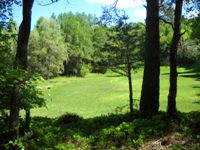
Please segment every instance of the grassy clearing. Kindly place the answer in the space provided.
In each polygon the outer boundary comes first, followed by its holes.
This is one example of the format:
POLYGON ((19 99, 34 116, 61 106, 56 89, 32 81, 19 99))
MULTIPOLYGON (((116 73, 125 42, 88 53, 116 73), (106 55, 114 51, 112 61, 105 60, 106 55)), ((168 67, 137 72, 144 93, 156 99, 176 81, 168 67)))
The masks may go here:
MULTIPOLYGON (((100 74, 89 74, 84 78, 70 77, 61 77, 45 81, 41 85, 42 87, 49 88, 48 93, 51 95, 46 94, 47 99, 47 108, 43 108, 35 109, 31 110, 32 116, 39 116, 56 117, 61 115, 67 112, 74 113, 84 117, 84 118, 88 118, 103 115, 110 113, 119 113, 128 111, 128 85, 126 77, 120 76, 116 74, 110 72, 104 75, 100 74)), ((188 68, 179 68, 178 71, 179 72, 178 85, 177 106, 178 110, 185 112, 194 111, 200 111, 200 71, 188 68)), ((161 78, 160 91, 160 110, 166 110, 167 98, 168 91, 169 85, 169 67, 161 67, 161 73, 160 80, 161 78)), ((142 80, 143 69, 142 68, 137 71, 138 72, 133 74, 133 88, 134 98, 136 103, 135 108, 138 108, 140 96, 142 80)))
MULTIPOLYGON (((133 113, 121 113, 128 111, 128 86, 126 78, 110 72, 104 75, 100 74, 90 74, 84 78, 78 78, 74 77, 68 78, 57 78, 45 81, 39 85, 50 90, 46 94, 47 100, 47 108, 34 109, 32 112, 31 129, 26 132, 21 131, 21 138, 13 145, 21 147, 21 149, 34 149, 77 150, 90 150, 95 149, 99 150, 133 149, 143 150, 152 149, 183 149, 200 150, 200 91, 200 70, 188 68, 179 68, 177 107, 183 112, 177 114, 176 118, 171 118, 163 112, 159 112, 159 114, 147 119, 142 118, 138 110, 133 113), (51 96, 47 96, 49 92, 51 96), (197 111, 195 112, 188 112, 190 111, 197 111)), ((169 67, 162 67, 161 72, 160 109, 165 111, 166 107, 168 90, 169 67)), ((140 95, 142 80, 142 68, 133 75, 134 96, 138 106, 140 95)), ((3 148, 10 145, 2 145, 3 148)))

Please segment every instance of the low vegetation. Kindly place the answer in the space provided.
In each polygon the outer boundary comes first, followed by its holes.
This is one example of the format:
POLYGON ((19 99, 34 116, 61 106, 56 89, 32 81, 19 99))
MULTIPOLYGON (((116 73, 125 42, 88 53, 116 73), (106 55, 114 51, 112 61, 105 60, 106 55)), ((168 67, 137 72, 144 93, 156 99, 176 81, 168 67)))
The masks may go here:
POLYGON ((198 112, 184 113, 179 113, 176 118, 172 119, 167 116, 166 113, 162 112, 150 119, 145 119, 141 118, 140 113, 136 111, 131 114, 127 114, 129 113, 118 115, 114 114, 104 115, 97 117, 84 119, 76 114, 68 113, 59 117, 54 118, 42 117, 33 117, 30 131, 25 133, 25 135, 16 142, 7 144, 7 147, 15 145, 25 149, 55 149, 59 150, 80 149, 80 150, 97 149, 101 150, 102 149, 139 149, 143 150, 148 149, 187 149, 196 150, 200 148, 200 126, 198 125, 200 121, 199 117, 200 113, 198 112))

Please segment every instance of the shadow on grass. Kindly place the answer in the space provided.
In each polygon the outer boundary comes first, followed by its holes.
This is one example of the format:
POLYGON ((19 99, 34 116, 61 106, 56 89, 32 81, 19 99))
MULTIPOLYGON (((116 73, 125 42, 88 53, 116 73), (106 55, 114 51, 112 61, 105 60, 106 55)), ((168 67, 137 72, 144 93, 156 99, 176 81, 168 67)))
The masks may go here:
MULTIPOLYGON (((197 95, 198 98, 199 96, 198 100, 197 100, 192 103, 199 104, 200 106, 200 93, 195 94, 197 95)), ((200 92, 200 85, 198 86, 193 86, 194 89, 199 89, 200 92)))
MULTIPOLYGON (((195 86, 192 87, 195 89, 196 89, 200 88, 200 64, 196 64, 191 66, 187 66, 183 67, 187 70, 186 71, 180 72, 179 73, 180 76, 186 78, 192 78, 196 80, 197 82, 198 80, 199 85, 195 86)), ((198 100, 198 101, 193 102, 199 104, 200 104, 200 101, 198 100)), ((195 94, 199 97, 200 97, 200 93, 195 94)))
MULTIPOLYGON (((199 99, 193 102, 193 103, 198 104, 200 105, 200 93, 195 94, 199 97, 199 99)), ((195 89, 200 89, 200 85, 198 86, 193 86, 194 90, 195 89)), ((199 91, 200 91, 200 90, 199 90, 199 91)))
MULTIPOLYGON (((194 89, 198 89, 199 88, 200 90, 200 64, 196 64, 196 65, 187 66, 183 67, 185 68, 185 71, 179 72, 178 73, 179 76, 182 77, 187 78, 191 78, 197 81, 198 81, 199 85, 195 86, 193 86, 194 89)), ((198 100, 193 103, 200 104, 200 100, 198 100)), ((164 73, 161 75, 169 75, 169 73, 164 73)), ((200 97, 200 93, 195 94, 199 97, 200 97)))
MULTIPOLYGON (((178 78, 179 76, 182 77, 189 78, 193 78, 197 80, 198 81, 200 81, 200 71, 190 70, 188 71, 186 71, 178 72, 178 78)), ((164 73, 161 75, 170 75, 170 73, 164 73)))
MULTIPOLYGON (((179 75, 182 77, 190 78, 194 78, 198 80, 200 79, 200 71, 190 70, 191 71, 186 71, 178 72, 178 76, 179 75)), ((161 75, 168 75, 171 73, 164 73, 161 75)))
MULTIPOLYGON (((196 64, 194 65, 188 66, 184 66, 184 67, 186 71, 182 71, 181 73, 179 70, 178 74, 182 77, 190 78, 194 78, 198 80, 200 80, 200 64, 196 64)), ((164 73, 161 75, 168 75, 171 73, 164 73)))
POLYGON ((117 74, 109 75, 109 74, 104 77, 125 77, 123 75, 117 74))
POLYGON ((191 74, 184 74, 180 76, 182 77, 191 78, 195 78, 196 80, 200 80, 200 73, 193 72, 195 73, 191 74))
POLYGON ((183 77, 190 78, 195 78, 196 80, 200 80, 200 64, 195 64, 197 65, 187 66, 185 67, 186 71, 178 73, 183 77))

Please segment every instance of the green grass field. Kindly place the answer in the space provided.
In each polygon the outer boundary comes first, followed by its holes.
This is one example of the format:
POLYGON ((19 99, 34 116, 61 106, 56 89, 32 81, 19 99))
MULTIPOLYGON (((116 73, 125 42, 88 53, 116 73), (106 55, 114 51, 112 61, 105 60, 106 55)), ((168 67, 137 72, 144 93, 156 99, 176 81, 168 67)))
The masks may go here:
MULTIPOLYGON (((75 113, 85 118, 93 117, 103 115, 110 113, 116 113, 127 112, 129 107, 128 106, 129 103, 128 98, 128 85, 127 78, 110 72, 104 75, 100 74, 88 74, 85 78, 71 77, 61 77, 49 80, 42 82, 40 86, 44 87, 46 89, 50 89, 46 92, 47 102, 47 108, 44 107, 31 110, 32 116, 39 116, 56 117, 61 115, 67 112, 75 113), (47 93, 51 94, 49 97, 47 93)), ((178 86, 177 105, 178 110, 185 112, 194 111, 200 111, 200 72, 196 70, 192 69, 183 68, 179 68, 178 86)), ((166 111, 167 98, 169 85, 169 67, 161 67, 160 86, 160 110, 166 111)), ((134 107, 138 109, 139 105, 139 101, 141 92, 141 87, 142 81, 143 69, 142 68, 137 71, 138 72, 133 74, 133 89, 135 105, 134 107)))

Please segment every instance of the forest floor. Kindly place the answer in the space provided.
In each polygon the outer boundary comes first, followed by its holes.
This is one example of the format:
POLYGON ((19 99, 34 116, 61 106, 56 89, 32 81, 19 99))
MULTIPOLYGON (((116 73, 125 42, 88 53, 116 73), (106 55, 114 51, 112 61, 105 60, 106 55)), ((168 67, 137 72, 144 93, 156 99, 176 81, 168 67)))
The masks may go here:
POLYGON ((137 111, 131 114, 113 114, 85 119, 75 114, 66 114, 54 119, 45 117, 33 117, 31 125, 31 130, 25 133, 25 135, 21 138, 21 142, 25 149, 30 150, 28 149, 38 150, 36 149, 75 150, 119 150, 117 149, 126 150, 159 150, 163 149, 180 150, 200 150, 200 112, 182 113, 178 113, 175 118, 170 118, 163 112, 161 112, 157 115, 149 119, 142 118, 137 111))
POLYGON ((199 141, 192 139, 186 135, 182 133, 183 134, 177 133, 171 133, 167 135, 162 135, 162 136, 158 138, 154 138, 149 140, 146 142, 139 148, 137 149, 142 150, 165 150, 169 149, 180 150, 196 150, 200 149, 200 145, 199 141))

